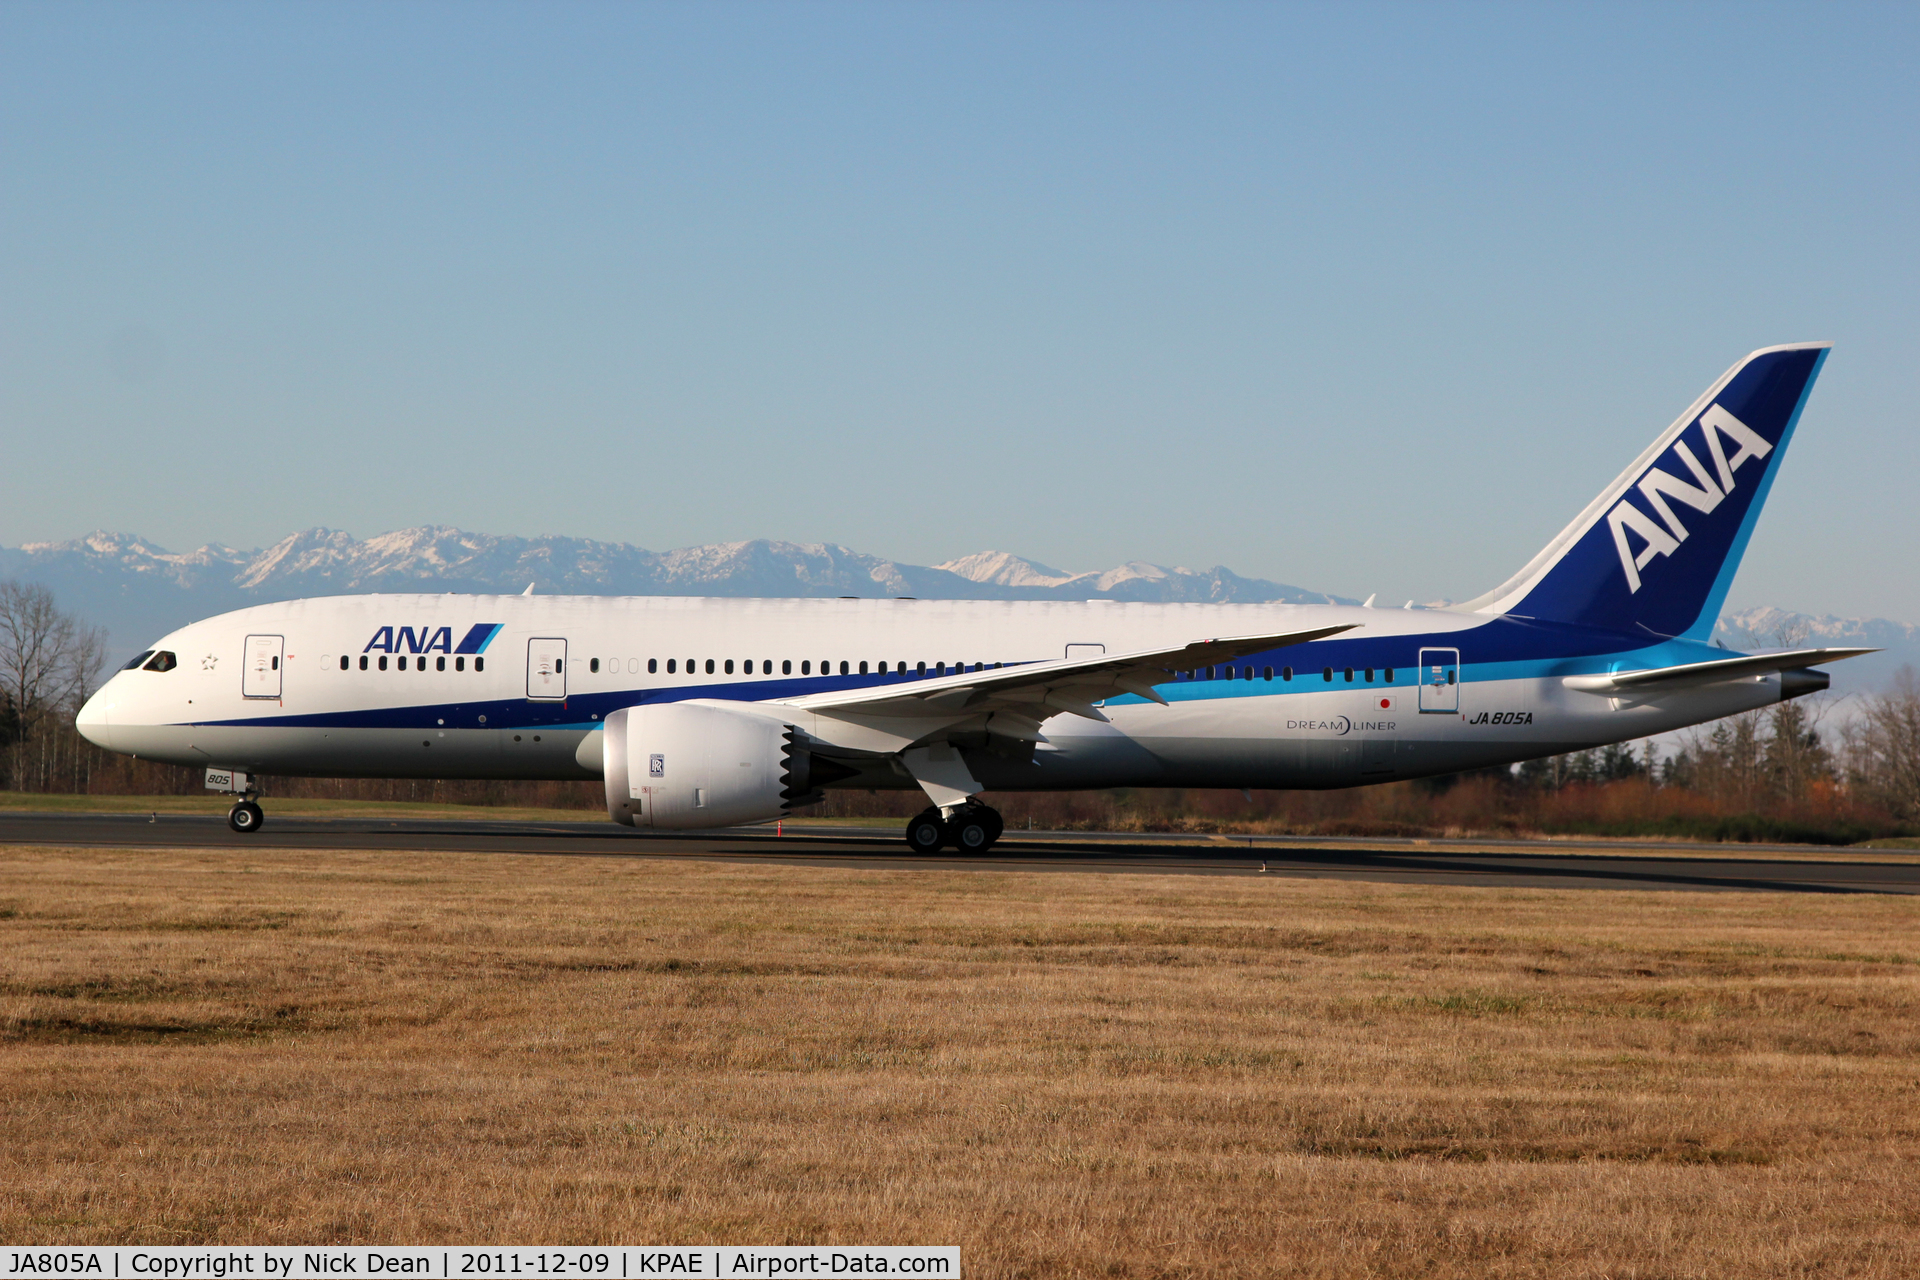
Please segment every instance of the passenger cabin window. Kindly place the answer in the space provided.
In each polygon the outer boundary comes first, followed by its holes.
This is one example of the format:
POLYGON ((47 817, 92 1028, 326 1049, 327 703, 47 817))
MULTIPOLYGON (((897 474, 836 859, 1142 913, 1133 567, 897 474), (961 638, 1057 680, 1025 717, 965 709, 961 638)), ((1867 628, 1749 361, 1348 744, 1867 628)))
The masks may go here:
POLYGON ((811 660, 803 660, 801 664, 801 675, 811 675, 811 660))
POLYGON ((668 674, 677 674, 677 660, 668 659, 666 669, 668 674))
POLYGON ((1384 668, 1383 673, 1383 677, 1385 681, 1390 682, 1394 679, 1394 668, 1384 668))
POLYGON ((476 673, 484 671, 484 658, 480 656, 476 656, 474 662, 474 669, 476 673))
POLYGON ((141 652, 124 665, 122 670, 132 670, 140 668, 146 661, 154 655, 154 649, 141 652))
POLYGON ((366 655, 359 656, 358 666, 361 671, 365 671, 368 669, 369 661, 366 655))
POLYGON ((710 659, 705 661, 705 672, 712 675, 715 671, 715 661, 710 659))
POLYGON ((158 672, 164 672, 172 670, 178 665, 176 655, 169 651, 156 651, 144 665, 143 670, 158 672))
POLYGON ((384 671, 388 669, 389 663, 388 657, 384 655, 378 658, 377 666, 379 670, 384 671))
POLYGON ((1345 682, 1352 682, 1354 678, 1354 668, 1344 668, 1344 678, 1345 682))
POLYGON ((456 656, 455 661, 455 669, 457 673, 465 670, 465 658, 461 656, 456 656))
POLYGON ((844 675, 850 674, 849 663, 843 660, 839 665, 839 674, 844 675))
POLYGON ((1323 669, 1323 679, 1327 682, 1332 682, 1333 678, 1333 669, 1330 667, 1323 669))
MULTIPOLYGON (((731 675, 734 671, 734 661, 729 659, 724 661, 724 674, 731 675)), ((713 669, 709 663, 709 670, 713 669)))
POLYGON ((792 664, 791 660, 782 660, 782 675, 790 675, 792 671, 792 664))
POLYGON ((342 654, 340 658, 339 666, 342 671, 350 670, 350 656, 342 654))
POLYGON ((443 673, 446 669, 446 660, 444 656, 435 658, 435 670, 443 673))
POLYGON ((589 663, 589 669, 590 673, 599 673, 601 666, 601 660, 598 658, 592 658, 589 663))
POLYGON ((658 670, 658 664, 657 659, 649 658, 647 664, 647 672, 650 674, 656 674, 658 670))
POLYGON ((1274 669, 1270 666, 1263 667, 1263 680, 1270 682, 1274 679, 1274 669))
POLYGON ((1282 680, 1290 682, 1293 678, 1294 672, 1290 666, 1283 666, 1282 671, 1282 680))

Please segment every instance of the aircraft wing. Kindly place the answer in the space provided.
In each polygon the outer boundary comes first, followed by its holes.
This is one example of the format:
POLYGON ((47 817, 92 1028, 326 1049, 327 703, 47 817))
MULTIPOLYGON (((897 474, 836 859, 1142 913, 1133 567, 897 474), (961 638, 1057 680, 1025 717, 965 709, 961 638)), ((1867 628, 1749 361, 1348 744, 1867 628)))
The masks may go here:
POLYGON ((1781 651, 1646 670, 1566 677, 1562 682, 1566 687, 1585 692, 1608 694, 1711 683, 1810 667, 1818 663, 1836 661, 1879 651, 1873 648, 1814 648, 1781 651))
POLYGON ((1038 739, 1038 722, 1064 712, 1103 722, 1108 719, 1094 703, 1128 692, 1164 705, 1166 701, 1153 686, 1166 682, 1169 671, 1230 662, 1242 656, 1310 642, 1353 629, 1356 623, 1281 633, 1199 640, 1177 648, 1144 650, 1090 658, 1044 661, 928 678, 901 677, 900 682, 842 692, 805 695, 777 703, 828 715, 843 711, 863 716, 952 717, 1003 711, 1033 723, 1032 737, 1038 739))

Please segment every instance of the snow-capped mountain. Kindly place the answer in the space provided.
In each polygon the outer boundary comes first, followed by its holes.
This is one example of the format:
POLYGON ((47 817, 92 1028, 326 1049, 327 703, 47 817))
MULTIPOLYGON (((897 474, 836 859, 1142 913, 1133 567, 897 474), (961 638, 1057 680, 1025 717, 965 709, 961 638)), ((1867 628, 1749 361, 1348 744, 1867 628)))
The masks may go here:
POLYGON ((563 537, 502 537, 431 525, 364 538, 322 527, 294 534, 265 549, 246 551, 212 544, 187 553, 169 552, 135 535, 98 532, 71 541, 0 548, 0 575, 46 584, 64 607, 109 629, 113 653, 131 653, 153 637, 194 619, 255 603, 308 596, 370 592, 518 593, 531 585, 539 593, 698 595, 742 597, 907 596, 920 598, 1061 599, 1103 598, 1146 601, 1355 602, 1279 583, 1241 577, 1222 567, 1201 571, 1133 562, 1102 573, 1066 573, 1004 553, 987 552, 932 567, 907 565, 830 544, 752 540, 655 552, 629 544, 563 537))
POLYGON ((1206 571, 1164 567, 1137 560, 1103 572, 1068 573, 1009 553, 988 551, 942 563, 933 569, 953 574, 977 585, 963 595, 974 598, 1105 598, 1142 601, 1352 603, 1356 601, 1265 581, 1245 579, 1220 566, 1206 571))

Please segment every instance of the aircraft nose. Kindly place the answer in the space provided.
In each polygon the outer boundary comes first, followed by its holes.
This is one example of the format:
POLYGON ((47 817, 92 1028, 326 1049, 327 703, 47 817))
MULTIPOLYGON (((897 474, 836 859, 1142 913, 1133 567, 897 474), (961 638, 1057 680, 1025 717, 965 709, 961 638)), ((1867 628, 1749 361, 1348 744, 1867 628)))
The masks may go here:
POLYGON ((112 703, 105 688, 88 699, 76 716, 76 728, 81 735, 102 748, 112 750, 110 723, 112 703))

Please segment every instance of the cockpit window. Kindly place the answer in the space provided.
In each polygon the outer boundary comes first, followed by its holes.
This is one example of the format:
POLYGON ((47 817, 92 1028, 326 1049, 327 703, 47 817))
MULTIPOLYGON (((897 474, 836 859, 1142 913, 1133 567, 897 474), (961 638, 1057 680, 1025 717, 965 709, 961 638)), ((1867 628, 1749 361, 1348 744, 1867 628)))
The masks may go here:
POLYGON ((169 651, 160 651, 153 654, 150 660, 146 662, 143 669, 150 671, 161 672, 170 671, 178 665, 175 654, 169 651))
POLYGON ((142 666, 149 658, 153 656, 155 651, 150 650, 141 652, 124 665, 122 670, 133 670, 142 666))

